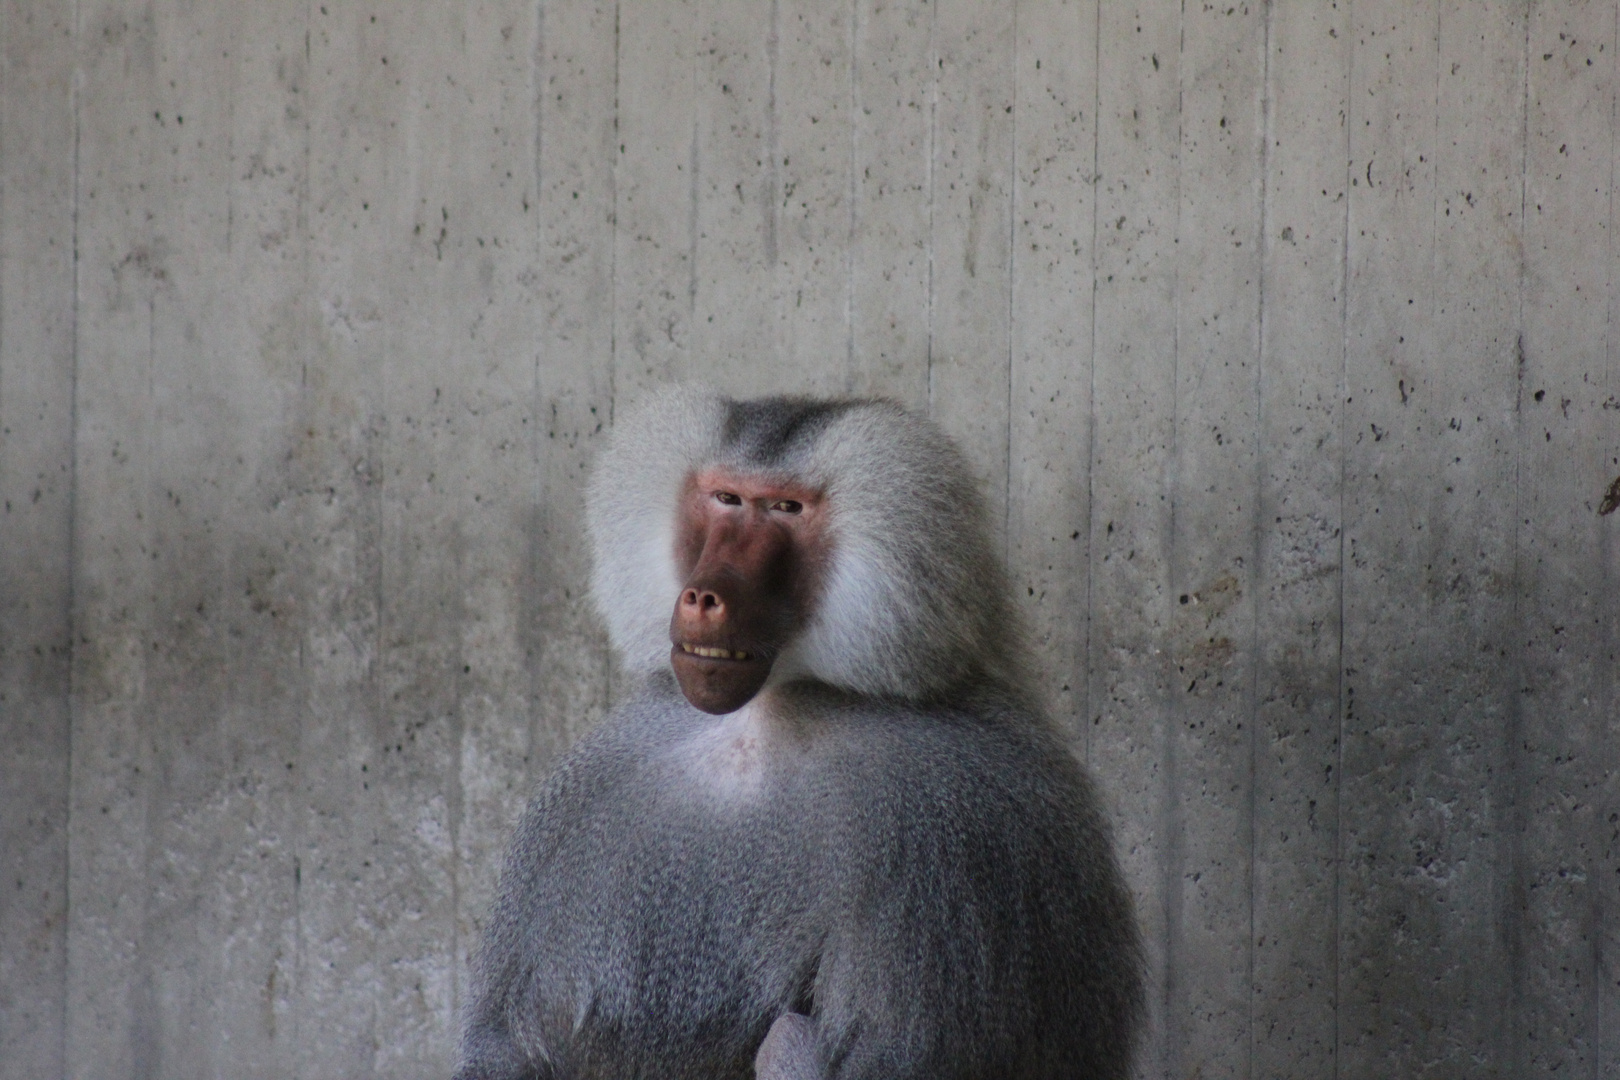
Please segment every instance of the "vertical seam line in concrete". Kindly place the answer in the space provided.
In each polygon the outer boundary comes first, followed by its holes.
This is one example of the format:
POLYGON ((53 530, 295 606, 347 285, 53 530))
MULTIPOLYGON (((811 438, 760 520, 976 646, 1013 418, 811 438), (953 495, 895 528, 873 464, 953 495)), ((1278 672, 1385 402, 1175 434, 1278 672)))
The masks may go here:
MULTIPOLYGON (((455 696, 450 728, 451 741, 450 774, 447 780, 447 813, 450 848, 449 878, 450 894, 450 983, 452 1028, 461 1014, 461 984, 459 960, 461 953, 460 918, 462 894, 461 885, 462 848, 461 833, 465 811, 465 790, 463 782, 464 752, 466 737, 466 640, 464 632, 457 635, 457 659, 461 661, 452 677, 455 689, 455 696)), ((456 619, 459 627, 466 627, 467 542, 458 518, 453 528, 459 585, 456 594, 456 619)))
MULTIPOLYGON (((0 95, 4 94, 9 85, 11 69, 8 52, 0 47, 0 95)), ((3 315, 6 292, 3 275, 0 275, 0 356, 3 356, 3 346, 6 339, 7 324, 3 315)), ((0 121, 0 160, 8 152, 9 132, 4 123, 0 121)), ((8 190, 5 182, 0 182, 0 222, 4 222, 8 190)), ((4 364, 0 361, 0 403, 4 402, 7 392, 7 385, 4 375, 4 364)), ((0 27, 6 26, 4 9, 0 9, 0 27)), ((70 182, 76 182, 76 174, 70 177, 70 182)), ((76 183, 73 196, 76 202, 76 183)))
MULTIPOLYGON (((235 161, 235 143, 234 110, 237 86, 237 80, 233 78, 229 81, 226 104, 227 131, 226 142, 226 160, 229 164, 235 161)), ((225 252, 228 258, 233 252, 234 200, 235 189, 234 178, 234 169, 231 178, 226 181, 226 206, 225 252)), ((240 24, 233 24, 231 34, 228 40, 232 49, 236 48, 235 31, 240 24)))
MULTIPOLYGON (((368 756, 377 748, 378 734, 390 712, 387 701, 388 609, 386 605, 387 563, 388 556, 387 465, 391 428, 389 420, 389 371, 386 362, 377 362, 377 404, 367 405, 363 433, 366 482, 361 485, 366 497, 364 507, 372 516, 372 537, 375 547, 374 565, 370 568, 375 617, 373 631, 374 639, 365 668, 366 700, 373 712, 365 718, 368 756)), ((383 1044, 379 1024, 387 1015, 375 995, 368 999, 367 1026, 375 1047, 383 1044)), ((381 934, 368 935, 366 960, 376 971, 382 950, 381 934)), ((377 759, 379 764, 387 757, 385 747, 377 759)), ((378 351, 387 356, 386 341, 378 351)))
MULTIPOLYGON (((616 415, 619 362, 619 325, 617 257, 621 233, 621 206, 618 199, 618 174, 624 158, 622 115, 622 9, 616 0, 613 5, 613 114, 610 153, 612 163, 608 171, 609 197, 611 206, 609 272, 610 281, 609 352, 606 411, 608 428, 611 434, 616 415)), ((610 642, 601 640, 598 646, 603 659, 598 669, 600 694, 599 701, 611 708, 619 659, 610 642)), ((535 0, 543 6, 546 0, 535 0)), ((538 426, 534 438, 539 439, 538 426)), ((539 194, 537 190, 537 209, 539 205, 539 194)))
MULTIPOLYGON (((1440 264, 1438 233, 1441 216, 1441 93, 1444 65, 1443 44, 1444 0, 1434 0, 1435 14, 1433 41, 1433 88, 1431 100, 1431 203, 1430 270, 1425 283, 1428 290, 1429 314, 1426 318, 1427 328, 1437 325, 1443 295, 1438 287, 1440 264)), ((1432 360, 1436 350, 1432 332, 1427 332, 1419 339, 1422 345, 1420 363, 1432 360)), ((1432 1050, 1415 1039, 1405 1047, 1409 1052, 1440 1057, 1445 1052, 1432 1050)), ((1374 196, 1369 162, 1369 199, 1374 196)), ((1477 1053, 1479 1048, 1477 1044, 1472 1049, 1477 1053)), ((1392 164, 1399 165, 1398 157, 1392 164)))
MULTIPOLYGON (((303 129, 303 168, 300 180, 298 219, 301 236, 300 255, 303 284, 302 292, 307 305, 312 295, 312 227, 309 219, 312 169, 312 125, 313 101, 307 99, 302 111, 303 129)), ((302 979, 306 962, 302 902, 301 850, 294 850, 294 982, 292 1016, 295 1047, 303 1047, 304 989, 302 979)), ((305 33, 305 68, 306 92, 313 94, 312 10, 317 0, 307 0, 304 11, 305 33)), ((309 703, 309 688, 307 680, 304 684, 304 704, 300 719, 300 745, 303 745, 303 727, 311 722, 309 703)), ((304 415, 308 417, 307 363, 302 366, 299 390, 304 415)), ((299 813, 295 821, 295 844, 301 849, 304 842, 303 827, 307 814, 299 813)), ((305 1055, 300 1053, 294 1057, 294 1080, 304 1076, 305 1055)), ((302 670, 306 653, 306 635, 300 635, 299 659, 302 670)), ((308 784, 302 779, 305 762, 300 751, 300 784, 308 784)))
MULTIPOLYGON (((695 335, 695 308, 698 285, 698 243, 700 210, 699 147, 701 110, 698 104, 700 59, 702 54, 702 36, 701 31, 690 58, 691 93, 688 99, 692 106, 688 162, 689 182, 688 227, 688 319, 686 330, 686 345, 690 346, 695 335)), ((708 14, 701 1, 698 5, 699 12, 708 14)))
POLYGON ((1522 911, 1517 899, 1522 885, 1524 816, 1521 786, 1523 775, 1519 750, 1524 724, 1524 692, 1526 677, 1522 593, 1523 492, 1522 479, 1524 429, 1522 403, 1527 361, 1524 339, 1524 299, 1528 258, 1525 251, 1528 172, 1530 35, 1532 26, 1531 4, 1522 9, 1524 32, 1522 53, 1520 209, 1518 227, 1518 257, 1515 361, 1516 365, 1513 455, 1512 589, 1508 624, 1514 636, 1508 666, 1510 702, 1508 706, 1505 772, 1508 857, 1506 897, 1502 921, 1509 970, 1507 1020, 1499 1037, 1505 1042, 1505 1064, 1510 1075, 1520 1075, 1520 1042, 1515 1036, 1520 1027, 1524 977, 1522 911))
MULTIPOLYGON (((779 14, 780 0, 771 0, 766 43, 767 83, 767 98, 765 116, 766 166, 763 180, 767 204, 765 218, 765 264, 771 278, 777 315, 777 325, 773 330, 773 338, 781 332, 782 322, 780 315, 784 297, 777 280, 778 260, 778 219, 781 188, 779 170, 778 106, 776 90, 777 72, 779 60, 779 14)), ((781 341, 777 338, 778 350, 781 341)))
MULTIPOLYGON (((4 94, 9 85, 11 69, 7 51, 0 47, 0 95, 4 94)), ((6 339, 7 324, 3 315, 6 292, 3 275, 0 275, 0 357, 3 357, 3 346, 6 339)), ((8 152, 8 128, 0 121, 0 159, 8 152)), ((0 222, 4 222, 8 190, 5 182, 0 182, 0 222)), ((4 364, 0 360, 0 407, 2 407, 7 393, 4 364)), ((0 8, 0 27, 5 26, 5 12, 0 8)), ((76 202, 76 174, 69 178, 75 184, 73 197, 76 202)))
POLYGON ((1249 935, 1244 949, 1248 960, 1248 1026, 1249 1076, 1254 1076, 1256 1057, 1256 992, 1257 888, 1256 884, 1257 822, 1257 756, 1259 752, 1261 652, 1261 599, 1266 576, 1263 549, 1266 431, 1264 425, 1267 295, 1267 256, 1270 246, 1270 188, 1273 136, 1273 96, 1270 67, 1274 11, 1272 0, 1265 0, 1263 11, 1263 36, 1259 218, 1260 238, 1258 248, 1255 395, 1255 426, 1253 527, 1252 542, 1253 574, 1251 608, 1252 634, 1250 668, 1248 795, 1249 840, 1248 863, 1249 889, 1249 935))
MULTIPOLYGON (((1443 32, 1443 0, 1436 0, 1434 42, 1434 80, 1431 143, 1433 159, 1431 163, 1431 208, 1430 271, 1428 278, 1430 314, 1428 320, 1430 327, 1435 324, 1439 306, 1439 297, 1435 285, 1438 280, 1439 260, 1438 228, 1441 215, 1440 175, 1441 115, 1440 103, 1443 62, 1442 44, 1443 32)), ((1427 334, 1424 341, 1426 355, 1433 352, 1427 334)), ((1369 197, 1372 193, 1372 182, 1369 173, 1369 197)))
MULTIPOLYGON (((616 1, 613 10, 613 73, 614 97, 613 136, 610 147, 611 165, 608 171, 612 212, 609 261, 610 295, 608 384, 607 418, 611 430, 615 414, 618 367, 618 293, 617 258, 620 228, 617 177, 623 154, 621 142, 622 61, 621 10, 616 1)), ((537 5, 544 9, 545 0, 536 0, 537 5)), ((611 659, 603 671, 611 672, 611 659)), ((544 88, 537 85, 537 93, 544 94, 544 88)), ((539 191, 537 187, 536 204, 539 208, 539 191)))
POLYGON ((64 824, 63 866, 63 974, 60 1001, 59 1043, 58 1054, 65 1074, 71 1075, 68 1058, 73 936, 73 804, 75 760, 74 741, 78 717, 77 671, 78 611, 78 512, 79 450, 78 433, 79 327, 81 284, 80 235, 79 231, 81 138, 82 132, 79 49, 81 40, 79 2, 74 0, 70 10, 72 63, 69 90, 73 130, 71 226, 72 295, 69 323, 70 350, 69 427, 69 469, 67 562, 68 568, 67 613, 68 644, 67 653, 67 764, 68 786, 64 824))
MULTIPOLYGON (((1615 380, 1612 340, 1615 299, 1612 273, 1614 264, 1614 197, 1616 170, 1616 119, 1620 96, 1616 93, 1615 74, 1620 62, 1620 10, 1620 3, 1610 8, 1614 21, 1610 41, 1610 157, 1605 254, 1606 303, 1604 345, 1604 390, 1613 388, 1615 380)), ((1604 1002, 1611 996, 1602 989, 1607 976, 1604 888, 1592 890, 1594 989, 1593 1043, 1597 1051, 1593 1056, 1593 1077, 1601 1080, 1605 1029, 1604 1002)), ((1599 523, 1598 566, 1599 597, 1609 597, 1611 584, 1608 534, 1613 530, 1599 523)), ((1611 608, 1605 613, 1599 639, 1601 656, 1613 658, 1619 622, 1611 608)), ((1601 812, 1596 815, 1596 837, 1595 854, 1601 865, 1613 844, 1601 812)), ((1605 676, 1604 696, 1608 702, 1607 714, 1614 715, 1617 682, 1612 661, 1599 665, 1605 676)), ((1605 725, 1607 737, 1598 749, 1601 761, 1615 761, 1612 727, 1605 725)), ((1600 776, 1599 799, 1603 801, 1608 777, 1600 776)), ((1605 446, 1602 457, 1610 457, 1605 446)), ((1609 471, 1604 467, 1599 479, 1609 471)))
MULTIPOLYGON (((1342 955, 1343 935, 1344 836, 1343 827, 1344 751, 1348 688, 1345 645, 1347 557, 1348 550, 1347 489, 1348 360, 1351 221, 1352 184, 1345 182, 1342 190, 1343 206, 1338 299, 1341 328, 1340 382, 1335 406, 1339 420, 1338 459, 1337 679, 1336 731, 1333 789, 1334 798, 1332 1064, 1333 1080, 1341 1076, 1342 955)), ((1349 181, 1353 172, 1355 20, 1353 0, 1347 0, 1344 18, 1346 32, 1343 84, 1344 100, 1344 181, 1349 181)))
POLYGON ((929 67, 929 112, 926 181, 927 189, 928 213, 925 367, 926 371, 926 408, 931 417, 934 411, 934 266, 936 241, 934 225, 935 203, 935 161, 937 141, 937 110, 941 61, 938 55, 938 0, 930 2, 930 21, 927 60, 929 67))
MULTIPOLYGON (((545 288, 543 183, 545 75, 545 0, 532 0, 535 19, 531 58, 533 143, 532 170, 534 218, 532 222, 534 264, 542 277, 541 290, 545 288)), ((544 350, 545 338, 542 332, 533 354, 533 389, 530 403, 533 419, 531 462, 533 466, 529 487, 533 510, 537 513, 545 495, 546 443, 537 434, 550 413, 545 399, 544 350)), ((523 713, 524 764, 526 781, 536 756, 536 729, 538 722, 536 677, 545 660, 534 655, 537 640, 526 630, 526 651, 529 655, 527 703, 523 713)), ((527 530, 526 568, 530 591, 538 582, 542 547, 539 527, 527 530)), ((614 362, 613 330, 616 319, 616 299, 612 297, 610 272, 610 338, 607 365, 610 381, 614 362)), ((533 605, 524 617, 524 626, 532 626, 538 610, 538 595, 531 591, 529 598, 533 605)), ((610 173, 618 158, 618 140, 613 138, 610 173)), ((609 260, 615 256, 616 235, 610 243, 609 260)), ((460 964, 460 952, 456 954, 452 963, 460 964)))
MULTIPOLYGON (((226 197, 225 262, 234 265, 234 247, 233 243, 236 173, 234 168, 236 145, 235 110, 239 80, 234 74, 229 76, 226 94, 226 159, 228 170, 225 186, 226 197)), ((227 723, 234 727, 241 724, 245 712, 254 711, 252 697, 244 692, 237 679, 227 676, 223 690, 221 708, 227 723), (250 704, 244 708, 245 696, 250 704)), ((220 641, 222 666, 227 673, 236 672, 245 659, 247 643, 227 632, 220 641)), ((235 580, 241 564, 251 564, 234 544, 220 556, 225 568, 221 578, 226 581, 235 580)), ((224 59, 236 54, 240 64, 242 25, 234 21, 226 31, 224 59)), ((220 974, 227 983, 230 969, 222 956, 220 974)), ((268 992, 270 1017, 274 1016, 275 999, 273 991, 268 992)))
MULTIPOLYGON (((1175 1052, 1172 1010, 1175 994, 1177 951, 1182 907, 1178 876, 1182 859, 1182 824, 1178 806, 1179 782, 1179 680, 1170 675, 1176 660, 1173 655, 1163 658, 1159 666, 1159 688, 1166 706, 1163 717, 1165 746, 1160 815, 1164 840, 1163 859, 1160 867, 1164 917, 1163 1051, 1167 1068, 1175 1052)), ((1178 29, 1174 207, 1172 234, 1172 339, 1170 444, 1160 485, 1168 500, 1167 573, 1170 587, 1161 598, 1161 638, 1171 633, 1176 615, 1172 606, 1179 583, 1176 551, 1179 432, 1179 380, 1181 299, 1179 246, 1182 206, 1185 75, 1185 0, 1181 2, 1178 13, 1178 29)))
POLYGON ((857 240, 857 201, 859 189, 857 175, 857 136, 860 113, 858 95, 859 0, 849 0, 848 38, 849 70, 847 104, 849 119, 847 236, 844 253, 844 306, 846 349, 843 391, 851 395, 855 390, 856 362, 855 358, 854 297, 855 250, 857 240))
POLYGON ((1093 657, 1095 610, 1095 571, 1094 516, 1096 463, 1095 440, 1097 421, 1096 393, 1097 351, 1097 305, 1099 282, 1098 237, 1099 233, 1100 189, 1101 76, 1100 67, 1101 10, 1106 0, 1094 0, 1093 109, 1093 166, 1090 179, 1092 211, 1090 255, 1092 276, 1090 324, 1091 339, 1088 404, 1086 517, 1088 528, 1086 568, 1085 649, 1085 711, 1081 722, 1085 732, 1084 751, 1087 764, 1091 764, 1094 661, 1093 657))
POLYGON ((1006 202, 1006 231, 1009 255, 1006 300, 1007 321, 1005 354, 1007 362, 1005 385, 1006 407, 1003 426, 1004 454, 1002 544, 1002 562, 1008 568, 1010 585, 1011 526, 1013 489, 1012 431, 1015 364, 1014 350, 1016 338, 1014 324, 1017 283, 1017 246, 1015 239, 1019 184, 1018 171, 1018 107, 1019 64, 1018 1, 1011 4, 1012 38, 1011 61, 1012 120, 1009 159, 1009 184, 1006 202))
MULTIPOLYGON (((620 167, 624 159, 620 144, 622 111, 621 83, 622 71, 622 6, 614 2, 614 107, 613 136, 610 146, 613 164, 609 171, 610 196, 613 208, 610 265, 610 289, 612 308, 610 319, 610 357, 607 414, 610 431, 616 417, 618 370, 618 292, 617 255, 619 248, 620 218, 617 181, 620 167)), ((600 668, 601 701, 611 706, 618 661, 617 655, 609 642, 603 639, 599 646, 605 658, 600 668)))

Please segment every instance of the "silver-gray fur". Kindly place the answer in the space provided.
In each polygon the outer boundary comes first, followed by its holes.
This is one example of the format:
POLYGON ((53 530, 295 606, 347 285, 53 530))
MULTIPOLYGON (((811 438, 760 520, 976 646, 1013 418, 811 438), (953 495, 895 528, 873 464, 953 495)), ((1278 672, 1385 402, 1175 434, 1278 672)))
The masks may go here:
POLYGON ((665 391, 623 417, 592 478, 587 516, 597 556, 592 591, 628 668, 642 676, 640 691, 580 742, 536 795, 518 827, 479 957, 462 1049, 461 1080, 749 1077, 759 1053, 762 1078, 1125 1078, 1142 998, 1138 936, 1104 817, 1089 781, 1048 724, 1031 709, 1019 662, 1016 618, 990 545, 980 500, 958 453, 933 425, 888 402, 781 399, 738 403, 699 390, 665 391), (799 480, 825 491, 832 564, 809 622, 770 674, 768 703, 716 718, 687 705, 669 671, 670 610, 681 584, 675 553, 677 494, 692 471, 710 464, 799 480))

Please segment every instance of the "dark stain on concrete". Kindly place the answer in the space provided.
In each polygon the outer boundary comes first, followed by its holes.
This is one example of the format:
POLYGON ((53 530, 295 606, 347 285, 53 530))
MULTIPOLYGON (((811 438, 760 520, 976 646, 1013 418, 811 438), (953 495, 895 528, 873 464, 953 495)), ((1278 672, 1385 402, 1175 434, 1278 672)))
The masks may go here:
POLYGON ((1620 477, 1616 477, 1609 487, 1599 507, 1598 512, 1600 516, 1605 516, 1614 512, 1620 505, 1620 477))

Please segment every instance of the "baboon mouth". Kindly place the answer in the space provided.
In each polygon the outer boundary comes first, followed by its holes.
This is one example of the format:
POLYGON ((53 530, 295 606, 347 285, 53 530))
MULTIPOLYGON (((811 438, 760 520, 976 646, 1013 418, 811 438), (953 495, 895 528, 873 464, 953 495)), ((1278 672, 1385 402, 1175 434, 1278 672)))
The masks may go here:
POLYGON ((679 642, 671 649, 671 664, 683 694, 694 707, 712 714, 726 714, 739 709, 757 694, 770 674, 773 657, 756 652, 743 651, 722 647, 679 642))
POLYGON ((685 653, 708 659, 743 661, 758 659, 757 655, 748 652, 731 650, 719 647, 697 645, 686 643, 680 643, 679 647, 685 653))

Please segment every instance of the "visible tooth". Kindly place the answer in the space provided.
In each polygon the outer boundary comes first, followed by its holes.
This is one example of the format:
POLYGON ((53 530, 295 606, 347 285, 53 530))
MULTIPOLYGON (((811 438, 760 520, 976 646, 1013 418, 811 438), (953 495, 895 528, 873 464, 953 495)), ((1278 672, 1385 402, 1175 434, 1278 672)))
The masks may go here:
POLYGON ((748 660, 748 654, 740 651, 734 652, 723 648, 700 646, 682 643, 681 647, 684 652, 708 658, 715 658, 739 660, 748 660))

